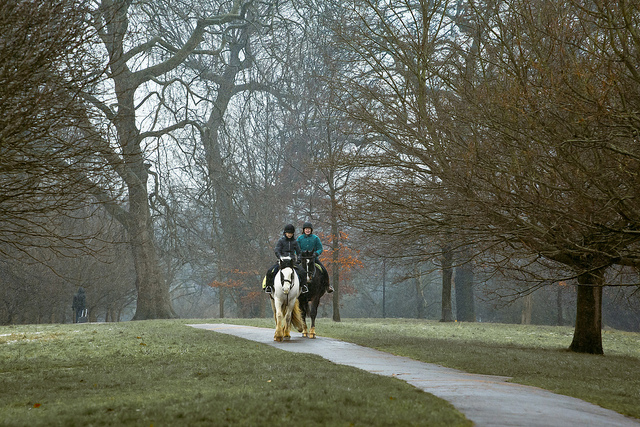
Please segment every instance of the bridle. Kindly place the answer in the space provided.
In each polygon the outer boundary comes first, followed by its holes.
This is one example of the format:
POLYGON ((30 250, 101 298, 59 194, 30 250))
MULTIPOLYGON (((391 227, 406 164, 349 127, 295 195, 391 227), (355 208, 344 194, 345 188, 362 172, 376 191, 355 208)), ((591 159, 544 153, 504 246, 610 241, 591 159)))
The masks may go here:
POLYGON ((283 292, 286 298, 285 304, 289 304, 290 291, 293 286, 293 282, 295 277, 295 273, 291 267, 287 267, 287 268, 291 268, 292 272, 288 279, 287 277, 286 279, 281 268, 280 272, 279 270, 280 280, 283 290, 283 292), (287 284, 285 283, 289 284, 288 288, 285 292, 284 290, 284 284, 287 284))
POLYGON ((295 271, 293 265, 293 260, 289 257, 284 257, 279 259, 279 268, 280 266, 279 272, 281 285, 283 285, 283 291, 287 297, 287 302, 289 298, 289 292, 294 285, 295 275, 295 271), (283 271, 287 268, 291 268, 291 274, 286 279, 283 271), (285 284, 289 284, 288 289, 285 293, 284 288, 285 284))
POLYGON ((315 257, 303 257, 303 261, 305 266, 305 272, 307 277, 307 281, 311 281, 315 274, 315 257))
POLYGON ((283 273, 282 270, 279 271, 280 275, 281 283, 288 283, 290 286, 290 288, 293 284, 292 280, 293 278, 293 273, 290 275, 288 279, 285 278, 283 273))

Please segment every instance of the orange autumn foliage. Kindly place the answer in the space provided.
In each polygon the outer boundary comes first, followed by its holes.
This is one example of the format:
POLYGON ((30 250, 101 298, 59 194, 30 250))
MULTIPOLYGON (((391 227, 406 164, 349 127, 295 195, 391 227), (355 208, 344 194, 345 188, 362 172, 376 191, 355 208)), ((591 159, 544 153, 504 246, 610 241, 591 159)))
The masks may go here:
MULTIPOLYGON (((341 293, 346 294, 355 293, 355 290, 347 285, 351 273, 357 269, 364 267, 358 256, 360 251, 354 249, 347 245, 348 239, 348 234, 344 232, 339 233, 338 249, 339 253, 337 266, 340 272, 341 293)), ((334 268, 333 257, 333 240, 331 235, 326 235, 319 233, 319 237, 326 243, 323 243, 324 250, 320 258, 321 262, 329 269, 334 268)))

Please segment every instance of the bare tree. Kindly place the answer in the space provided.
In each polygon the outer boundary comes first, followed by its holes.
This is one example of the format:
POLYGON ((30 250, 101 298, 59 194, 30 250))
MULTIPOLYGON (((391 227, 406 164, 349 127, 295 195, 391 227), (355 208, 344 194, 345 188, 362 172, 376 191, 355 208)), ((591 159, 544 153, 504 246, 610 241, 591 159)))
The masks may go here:
MULTIPOLYGON (((83 112, 76 102, 79 92, 92 83, 93 62, 86 47, 88 28, 83 19, 87 9, 84 0, 56 0, 48 2, 29 1, 3 2, 0 6, 0 132, 0 241, 3 247, 24 250, 33 246, 82 250, 87 237, 69 230, 64 235, 54 226, 54 219, 91 202, 86 196, 86 185, 77 179, 77 173, 98 176, 100 171, 93 162, 93 150, 71 130, 83 112)), ((0 249, 0 254, 8 257, 8 252, 0 249)))
POLYGON ((311 220, 314 224, 316 231, 322 231, 328 237, 324 243, 329 260, 327 264, 334 289, 332 307, 333 321, 340 321, 341 267, 344 261, 341 251, 349 243, 343 238, 345 229, 344 211, 350 180, 357 165, 344 159, 356 157, 361 145, 362 135, 360 126, 345 114, 347 99, 338 77, 351 69, 346 60, 349 51, 341 48, 335 41, 335 30, 343 24, 343 2, 307 0, 296 4, 294 18, 298 25, 294 30, 299 43, 293 45, 294 53, 290 67, 295 75, 293 91, 295 102, 291 104, 291 112, 285 125, 291 136, 295 150, 288 161, 289 167, 297 172, 296 205, 293 213, 300 222, 311 220))
MULTIPOLYGON (((230 298, 235 302, 241 315, 264 310, 264 304, 259 304, 260 288, 260 264, 266 271, 267 261, 271 261, 273 238, 280 234, 282 219, 292 197, 283 169, 283 153, 288 145, 281 124, 281 110, 285 108, 286 96, 290 83, 286 72, 288 51, 293 43, 287 31, 288 20, 278 16, 279 8, 286 9, 289 5, 265 2, 248 4, 243 10, 244 19, 227 28, 222 35, 223 43, 216 47, 217 38, 206 38, 196 55, 191 56, 178 71, 183 82, 198 81, 197 85, 188 86, 182 93, 187 112, 194 122, 198 132, 176 141, 191 163, 198 163, 198 176, 193 182, 200 189, 193 196, 198 198, 209 221, 209 233, 203 235, 212 237, 207 244, 211 254, 208 267, 211 282, 218 285, 220 300, 220 314, 224 315, 224 300, 230 298)), ((173 22, 155 23, 161 32, 171 34, 173 39, 180 40, 180 33, 173 31, 173 22)))
POLYGON ((94 195, 104 202, 106 208, 127 230, 137 274, 136 285, 138 296, 135 319, 169 318, 175 316, 171 304, 167 282, 159 263, 151 219, 148 186, 150 165, 148 158, 147 144, 153 139, 160 143, 163 136, 194 123, 180 109, 173 111, 168 89, 174 82, 179 86, 185 82, 170 80, 169 75, 197 50, 205 37, 212 37, 222 43, 222 29, 228 24, 242 19, 243 10, 239 1, 219 5, 219 9, 195 7, 184 14, 175 13, 162 2, 142 2, 102 0, 92 10, 92 22, 107 58, 107 70, 102 92, 87 93, 86 98, 101 115, 100 120, 92 122, 105 126, 107 131, 103 133, 95 126, 87 131, 92 138, 94 145, 100 147, 102 156, 124 185, 126 205, 114 203, 112 198, 106 197, 104 188, 95 186, 94 195), (150 23, 157 19, 171 20, 189 30, 175 43, 171 43, 160 33, 154 33, 150 23), (136 97, 146 92, 147 96, 141 100, 136 97))
POLYGON ((124 313, 125 308, 130 309, 135 296, 133 264, 123 237, 124 231, 100 209, 85 207, 83 212, 68 213, 58 218, 54 226, 49 227, 58 234, 66 236, 72 229, 75 234, 94 237, 85 243, 82 253, 62 246, 55 248, 41 246, 20 250, 9 245, 3 245, 3 252, 9 254, 0 261, 2 288, 0 295, 0 323, 33 323, 66 322, 73 318, 71 309, 72 295, 82 286, 87 293, 87 306, 91 320, 100 318, 110 321, 118 321, 124 313))
MULTIPOLYGON (((629 86, 627 68, 611 58, 593 41, 607 38, 604 21, 594 25, 581 7, 563 7, 547 2, 508 2, 486 22, 486 14, 476 15, 475 28, 482 28, 487 37, 481 38, 480 66, 482 70, 471 79, 467 76, 455 84, 462 102, 454 114, 458 123, 466 123, 467 130, 454 140, 458 167, 469 172, 465 178, 454 180, 457 192, 476 215, 488 221, 480 227, 496 230, 503 241, 521 247, 522 251, 536 254, 571 269, 578 281, 577 321, 571 351, 601 353, 602 289, 606 270, 614 264, 634 265, 637 261, 637 206, 632 202, 637 192, 634 182, 638 165, 635 154, 637 148, 634 133, 621 127, 616 115, 637 102, 632 96, 621 103, 620 88, 629 86), (624 148, 624 152, 610 150, 609 144, 624 148), (489 37, 491 30, 500 37, 489 37)), ((637 16, 638 8, 630 14, 637 16)))
POLYGON ((497 3, 473 3, 450 11, 445 5, 400 3, 386 9, 371 4, 362 13, 365 30, 351 42, 367 61, 357 85, 351 86, 364 106, 354 112, 383 138, 376 148, 378 166, 390 167, 404 174, 397 178, 378 174, 375 194, 368 193, 364 206, 386 207, 386 220, 376 222, 379 227, 393 226, 406 232, 437 233, 455 231, 460 245, 471 242, 479 249, 502 254, 501 263, 535 275, 537 260, 567 268, 578 281, 577 321, 571 351, 601 353, 601 298, 607 269, 616 264, 637 265, 637 143, 632 111, 637 111, 637 83, 633 72, 638 44, 630 25, 638 18, 637 4, 604 10, 599 2, 564 7, 552 2, 506 1, 497 3))

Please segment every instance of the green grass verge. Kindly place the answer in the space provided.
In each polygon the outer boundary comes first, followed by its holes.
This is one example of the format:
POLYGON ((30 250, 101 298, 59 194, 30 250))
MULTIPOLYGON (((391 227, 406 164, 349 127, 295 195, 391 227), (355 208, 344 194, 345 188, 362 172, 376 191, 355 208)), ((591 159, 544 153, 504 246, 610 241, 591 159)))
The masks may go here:
POLYGON ((223 334, 187 327, 184 320, 68 325, 27 325, 0 327, 0 426, 104 426, 108 425, 165 426, 262 426, 302 424, 312 426, 390 426, 401 425, 466 426, 472 424, 446 402, 396 379, 370 374, 354 368, 334 364, 314 355, 291 353, 223 334))
MULTIPOLYGON (((632 417, 640 418, 640 334, 609 330, 603 331, 603 344, 606 356, 578 354, 567 351, 573 337, 573 328, 567 327, 478 323, 442 323, 434 321, 406 319, 346 319, 341 322, 334 322, 329 319, 318 319, 316 326, 318 335, 337 338, 417 360, 438 364, 472 373, 512 377, 512 382, 540 387, 554 392, 579 398, 632 417)), ((268 319, 223 319, 228 323, 239 323, 270 327, 273 323, 268 319)))

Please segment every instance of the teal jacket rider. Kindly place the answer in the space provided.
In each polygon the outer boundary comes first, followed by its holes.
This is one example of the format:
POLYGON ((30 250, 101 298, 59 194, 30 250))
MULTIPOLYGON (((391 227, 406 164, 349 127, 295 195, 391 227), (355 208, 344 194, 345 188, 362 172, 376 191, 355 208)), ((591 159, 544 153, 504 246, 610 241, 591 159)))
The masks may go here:
POLYGON ((314 252, 318 258, 323 251, 323 247, 319 237, 314 234, 307 235, 302 234, 297 238, 301 251, 310 251, 314 252))

